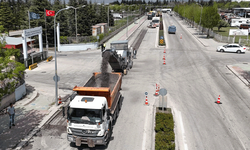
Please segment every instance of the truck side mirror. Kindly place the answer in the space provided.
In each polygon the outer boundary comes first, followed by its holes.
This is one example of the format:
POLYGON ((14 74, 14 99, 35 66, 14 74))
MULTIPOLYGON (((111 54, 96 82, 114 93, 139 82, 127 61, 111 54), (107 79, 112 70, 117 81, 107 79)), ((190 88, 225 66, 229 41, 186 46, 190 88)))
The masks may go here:
POLYGON ((70 97, 70 101, 72 101, 75 97, 77 94, 78 93, 73 93, 70 97))
POLYGON ((107 109, 107 115, 109 118, 110 114, 110 109, 107 109))

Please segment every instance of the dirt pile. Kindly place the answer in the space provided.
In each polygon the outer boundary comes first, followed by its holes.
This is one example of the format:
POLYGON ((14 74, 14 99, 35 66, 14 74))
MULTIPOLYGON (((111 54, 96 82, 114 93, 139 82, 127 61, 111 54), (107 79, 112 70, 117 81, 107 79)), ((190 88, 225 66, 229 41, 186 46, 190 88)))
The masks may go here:
POLYGON ((107 51, 103 53, 101 68, 101 87, 109 87, 110 75, 110 73, 108 73, 108 67, 109 61, 108 63, 110 56, 110 52, 107 52, 107 51))

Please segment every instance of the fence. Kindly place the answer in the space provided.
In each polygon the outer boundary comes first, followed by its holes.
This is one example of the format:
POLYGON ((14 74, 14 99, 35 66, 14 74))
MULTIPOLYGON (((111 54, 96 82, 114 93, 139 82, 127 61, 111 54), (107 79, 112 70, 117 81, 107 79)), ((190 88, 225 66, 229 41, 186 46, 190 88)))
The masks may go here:
MULTIPOLYGON (((215 31, 209 30, 209 36, 210 38, 214 38, 216 41, 224 43, 238 43, 242 45, 245 45, 250 46, 250 39, 245 39, 240 36, 223 36, 214 32, 215 31)), ((192 23, 192 21, 188 20, 186 20, 189 25, 192 26, 196 27, 198 31, 201 31, 202 33, 203 34, 208 32, 208 29, 198 25, 197 23, 192 23)))
MULTIPOLYGON (((104 42, 108 39, 118 33, 116 32, 119 31, 123 29, 127 26, 127 20, 125 19, 123 19, 121 20, 116 21, 115 26, 109 28, 109 31, 106 33, 100 34, 99 37, 99 43, 103 43, 104 42)), ((61 38, 60 40, 61 44, 65 44, 80 43, 85 43, 98 42, 97 39, 97 37, 91 36, 84 36, 80 37, 69 37, 61 38)), ((140 15, 136 14, 133 14, 133 15, 128 17, 128 24, 130 24, 134 22, 135 21, 134 19, 140 15)))

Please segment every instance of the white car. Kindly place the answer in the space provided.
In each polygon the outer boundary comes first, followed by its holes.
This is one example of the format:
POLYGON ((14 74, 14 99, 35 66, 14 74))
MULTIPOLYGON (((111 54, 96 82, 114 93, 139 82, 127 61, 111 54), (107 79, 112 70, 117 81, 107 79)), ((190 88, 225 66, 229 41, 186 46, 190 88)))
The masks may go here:
POLYGON ((222 52, 232 52, 241 53, 245 53, 246 49, 246 47, 238 44, 226 44, 228 45, 220 46, 217 47, 217 51, 222 52))

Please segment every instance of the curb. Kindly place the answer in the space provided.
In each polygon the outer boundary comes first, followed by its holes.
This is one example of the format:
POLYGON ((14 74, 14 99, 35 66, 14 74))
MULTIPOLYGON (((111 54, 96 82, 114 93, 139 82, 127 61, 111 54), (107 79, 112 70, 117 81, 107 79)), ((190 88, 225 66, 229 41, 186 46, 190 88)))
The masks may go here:
POLYGON ((232 65, 226 65, 227 68, 236 76, 247 86, 249 86, 249 83, 237 72, 232 68, 232 65))
POLYGON ((25 103, 21 105, 23 105, 24 106, 31 102, 32 101, 37 97, 38 93, 35 89, 31 97, 31 98, 28 99, 28 97, 25 103))
MULTIPOLYGON (((192 36, 194 37, 205 47, 209 47, 207 46, 197 37, 193 34, 191 33, 191 31, 187 28, 185 29, 190 33, 192 34, 190 35, 194 35, 192 36)), ((184 26, 179 23, 179 21, 177 21, 179 24, 180 25, 184 27, 184 26)))

